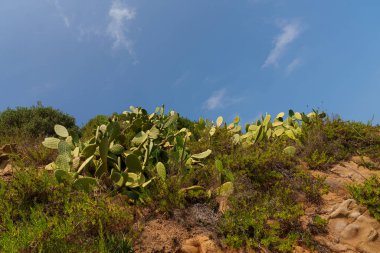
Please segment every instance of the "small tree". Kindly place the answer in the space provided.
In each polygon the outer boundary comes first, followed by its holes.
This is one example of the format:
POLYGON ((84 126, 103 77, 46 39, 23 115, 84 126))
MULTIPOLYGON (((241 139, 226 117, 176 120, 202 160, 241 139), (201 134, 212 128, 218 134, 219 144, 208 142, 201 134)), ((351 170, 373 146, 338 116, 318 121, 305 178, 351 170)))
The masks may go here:
POLYGON ((57 124, 63 125, 73 133, 78 133, 79 130, 75 123, 75 118, 69 115, 51 107, 44 107, 39 101, 36 106, 26 107, 17 107, 14 109, 8 108, 0 113, 0 138, 20 136, 36 137, 54 135, 54 125, 57 124))

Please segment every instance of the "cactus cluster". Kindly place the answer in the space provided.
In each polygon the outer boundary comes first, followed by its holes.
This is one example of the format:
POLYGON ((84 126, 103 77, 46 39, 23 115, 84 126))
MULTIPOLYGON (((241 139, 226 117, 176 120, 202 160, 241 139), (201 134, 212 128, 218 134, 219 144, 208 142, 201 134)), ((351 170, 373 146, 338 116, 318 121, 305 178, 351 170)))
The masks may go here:
POLYGON ((109 120, 108 124, 101 125, 94 129, 93 136, 89 141, 83 142, 74 136, 70 136, 66 128, 60 125, 55 125, 55 132, 59 138, 51 137, 46 138, 43 143, 45 147, 58 150, 58 158, 45 169, 54 170, 57 180, 62 181, 66 179, 72 180, 75 185, 88 191, 92 185, 96 185, 100 180, 134 199, 138 199, 140 191, 157 178, 165 179, 167 174, 165 165, 168 161, 169 155, 178 161, 180 168, 201 165, 200 161, 210 155, 211 149, 199 154, 191 154, 186 147, 186 143, 191 136, 191 132, 185 128, 178 130, 177 125, 178 113, 172 111, 167 114, 164 113, 164 107, 157 107, 154 113, 148 114, 146 110, 138 107, 136 108, 131 106, 129 111, 126 111, 119 115, 113 115, 109 120))
MULTIPOLYGON (((314 111, 306 115, 305 113, 295 112, 293 110, 289 110, 287 119, 285 117, 285 113, 283 112, 278 113, 276 117, 272 121, 272 115, 267 114, 254 122, 254 123, 245 125, 245 133, 242 133, 242 128, 239 124, 241 118, 236 117, 232 123, 228 125, 224 125, 233 135, 232 140, 234 144, 250 145, 272 139, 283 138, 288 138, 297 141, 302 133, 301 125, 304 123, 308 123, 315 117, 324 117, 324 114, 319 114, 314 111)), ((217 128, 221 127, 223 123, 223 119, 221 116, 216 119, 216 124, 211 127, 209 134, 212 136, 215 134, 217 128)), ((284 149, 284 152, 291 155, 295 154, 296 150, 295 146, 289 146, 284 149)))

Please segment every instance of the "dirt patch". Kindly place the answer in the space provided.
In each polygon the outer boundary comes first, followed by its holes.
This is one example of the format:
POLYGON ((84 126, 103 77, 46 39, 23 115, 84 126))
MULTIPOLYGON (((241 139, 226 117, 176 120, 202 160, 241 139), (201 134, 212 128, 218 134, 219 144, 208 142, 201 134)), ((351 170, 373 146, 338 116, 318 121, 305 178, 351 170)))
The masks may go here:
MULTIPOLYGON (((199 245, 200 240, 203 245, 207 244, 213 247, 213 250, 220 250, 220 246, 217 239, 216 230, 216 225, 221 214, 216 213, 206 204, 196 204, 188 209, 174 211, 173 217, 169 218, 162 215, 146 222, 144 229, 136 243, 134 248, 137 253, 148 252, 181 252, 180 250, 187 240, 197 238, 199 239, 198 244, 194 240, 195 245, 199 245)), ((218 251, 209 251, 212 252, 220 252, 218 251)))

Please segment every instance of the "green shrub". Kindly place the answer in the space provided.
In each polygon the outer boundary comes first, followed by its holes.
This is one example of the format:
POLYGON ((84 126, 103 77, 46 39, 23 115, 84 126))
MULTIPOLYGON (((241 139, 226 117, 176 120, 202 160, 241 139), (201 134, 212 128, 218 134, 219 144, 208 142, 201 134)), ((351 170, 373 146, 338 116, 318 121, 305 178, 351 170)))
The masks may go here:
POLYGON ((361 204, 367 206, 367 207, 369 211, 376 219, 380 221, 380 177, 376 176, 374 176, 366 180, 363 184, 355 185, 350 185, 349 188, 350 192, 354 199, 355 199, 361 204))
POLYGON ((43 135, 43 137, 54 134, 54 125, 59 124, 63 125, 73 132, 77 132, 78 128, 75 124, 75 119, 67 114, 51 107, 43 107, 40 103, 36 106, 26 107, 18 107, 14 109, 8 108, 0 113, 0 138, 4 143, 4 139, 8 139, 12 140, 14 136, 38 137, 43 135))
POLYGON ((107 124, 109 121, 109 116, 103 115, 98 115, 88 121, 81 129, 81 134, 83 139, 86 140, 92 138, 97 127, 103 124, 107 124))
POLYGON ((231 204, 230 209, 223 216, 219 224, 219 231, 227 245, 237 248, 247 247, 256 249, 264 247, 273 252, 292 252, 294 246, 300 243, 307 244, 308 232, 303 230, 298 220, 303 213, 302 205, 296 201, 299 194, 304 194, 311 202, 318 202, 325 186, 323 178, 314 178, 306 172, 297 168, 297 159, 284 153, 283 149, 288 143, 280 141, 270 141, 264 144, 258 144, 248 147, 235 147, 230 154, 226 153, 218 157, 229 170, 234 173, 234 193, 230 198, 231 204))
POLYGON ((104 193, 93 196, 81 191, 77 191, 68 185, 58 184, 53 177, 46 172, 39 172, 35 170, 23 170, 16 173, 10 182, 0 181, 0 237, 0 252, 129 252, 134 233, 131 228, 133 221, 133 211, 122 198, 112 198, 104 193), (98 243, 103 240, 103 245, 98 243))
POLYGON ((326 233, 327 231, 328 220, 325 219, 318 215, 314 215, 312 219, 312 221, 308 226, 309 229, 312 234, 326 233))
MULTIPOLYGON (((219 224, 219 229, 220 233, 225 239, 225 243, 230 246, 236 248, 246 247, 255 249, 264 247, 276 252, 291 252, 294 245, 296 245, 302 233, 298 220, 303 213, 302 206, 296 203, 292 198, 292 190, 286 187, 278 184, 267 192, 253 191, 247 191, 240 195, 231 198, 231 209, 224 214, 219 224)), ((246 181, 244 187, 248 187, 246 181)))
POLYGON ((380 141, 379 128, 370 125, 357 122, 344 121, 339 118, 327 118, 316 118, 309 124, 304 124, 301 138, 302 146, 302 152, 301 156, 308 164, 311 169, 327 169, 337 162, 348 158, 354 155, 367 155, 378 162, 380 158, 380 141))
POLYGON ((24 138, 13 139, 13 143, 16 143, 15 148, 10 156, 11 160, 13 164, 20 168, 28 167, 32 167, 34 168, 38 167, 42 167, 50 163, 56 159, 57 153, 55 150, 50 150, 43 147, 41 138, 22 137, 24 138))

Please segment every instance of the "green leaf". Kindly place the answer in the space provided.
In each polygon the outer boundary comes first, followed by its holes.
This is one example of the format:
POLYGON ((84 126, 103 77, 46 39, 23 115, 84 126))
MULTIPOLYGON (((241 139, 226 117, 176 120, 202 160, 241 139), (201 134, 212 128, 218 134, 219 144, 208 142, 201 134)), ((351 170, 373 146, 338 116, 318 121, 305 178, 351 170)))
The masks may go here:
POLYGON ((110 152, 116 155, 119 155, 123 153, 124 151, 124 147, 122 145, 118 144, 115 144, 111 146, 109 150, 110 150, 110 152))
POLYGON ((100 157, 102 161, 103 171, 106 172, 108 168, 108 162, 107 158, 109 149, 109 142, 107 138, 103 138, 100 143, 99 145, 99 149, 100 157))
POLYGON ((95 177, 99 177, 98 178, 102 177, 103 174, 107 173, 107 166, 106 168, 102 162, 97 166, 95 173, 95 177))
POLYGON ((138 187, 140 186, 138 180, 139 182, 140 176, 138 174, 134 173, 128 173, 128 178, 125 184, 125 186, 132 188, 138 187))
POLYGON ((296 120, 302 120, 302 116, 301 113, 297 112, 295 112, 294 116, 296 120))
POLYGON ((125 158, 125 163, 128 169, 128 172, 137 172, 137 173, 142 171, 142 166, 140 161, 138 157, 134 154, 128 154, 125 158))
POLYGON ((118 137, 120 134, 120 126, 118 122, 110 122, 107 126, 106 131, 108 134, 110 142, 111 141, 118 137))
POLYGON ((215 159, 215 165, 219 173, 223 173, 224 171, 223 165, 222 161, 221 161, 217 159, 216 161, 215 159))
POLYGON ((217 129, 213 126, 210 130, 209 132, 210 136, 213 136, 215 134, 216 130, 217 129))
POLYGON ((241 125, 238 125, 229 131, 233 132, 231 133, 237 133, 241 131, 241 125))
POLYGON ((57 135, 61 137, 65 138, 69 136, 68 130, 63 126, 58 124, 57 123, 54 127, 54 130, 57 135))
POLYGON ((91 156, 94 155, 95 152, 97 147, 97 144, 90 144, 86 146, 82 151, 81 155, 86 158, 91 156))
POLYGON ((240 135, 238 134, 234 134, 232 140, 234 145, 236 145, 240 143, 241 139, 240 135))
POLYGON ((114 170, 112 170, 111 175, 111 179, 118 187, 122 187, 124 184, 125 183, 124 178, 121 173, 118 172, 114 170))
POLYGON ((221 116, 219 116, 216 121, 216 126, 219 127, 222 125, 223 121, 223 117, 221 116))
POLYGON ((154 125, 149 131, 148 135, 149 137, 149 138, 153 139, 157 139, 160 133, 159 129, 157 129, 154 125))
POLYGON ((193 185, 195 186, 192 186, 180 189, 180 192, 184 192, 194 190, 201 190, 205 189, 203 187, 198 185, 193 185))
POLYGON ((285 133, 288 137, 294 140, 298 139, 296 138, 293 131, 289 129, 290 130, 286 130, 285 133))
POLYGON ((248 127, 248 131, 255 131, 260 127, 254 124, 253 124, 248 127))
POLYGON ((178 115, 179 114, 175 113, 174 114, 168 117, 165 122, 163 128, 167 128, 177 121, 178 117, 178 115))
POLYGON ((259 140, 263 130, 262 130, 263 128, 261 124, 256 131, 253 137, 254 144, 255 143, 259 140))
POLYGON ((154 178, 151 179, 142 184, 141 187, 145 188, 145 187, 151 183, 154 178))
POLYGON ((203 159, 209 156, 212 152, 210 149, 207 150, 201 153, 197 154, 195 154, 191 155, 191 158, 196 159, 203 159))
POLYGON ((282 135, 285 131, 283 127, 278 127, 280 128, 276 128, 273 133, 274 136, 278 137, 282 135))
POLYGON ((276 117, 276 119, 281 118, 283 118, 285 114, 284 112, 280 112, 276 117))
POLYGON ((290 109, 289 112, 289 117, 293 117, 294 115, 294 111, 290 109))
POLYGON ((132 143, 137 146, 143 143, 147 140, 148 136, 144 131, 139 132, 132 140, 132 143))
POLYGON ((94 156, 95 155, 93 155, 89 157, 82 163, 77 172, 79 174, 89 165, 92 160, 94 156))
POLYGON ((263 121, 263 125, 266 126, 268 125, 271 119, 271 116, 268 114, 267 113, 263 121))
POLYGON ((60 141, 58 144, 58 151, 60 155, 65 155, 69 157, 71 156, 71 148, 69 144, 65 141, 60 141))
POLYGON ((65 155, 58 155, 55 162, 57 166, 58 169, 67 170, 65 171, 70 171, 70 165, 69 163, 71 162, 71 158, 69 156, 65 155))
POLYGON ((58 144, 61 140, 57 138, 49 137, 48 138, 44 138, 46 139, 41 143, 47 148, 54 149, 58 149, 58 144))
POLYGON ((51 162, 53 163, 50 163, 47 165, 45 167, 46 170, 56 170, 57 168, 56 164, 54 163, 56 162, 51 162))
POLYGON ((228 197, 232 194, 234 189, 233 187, 233 183, 231 182, 227 182, 225 183, 219 187, 218 192, 219 195, 224 197, 228 197))
POLYGON ((284 148, 283 152, 291 156, 294 156, 296 153, 296 148, 293 146, 289 146, 285 148, 284 148))
POLYGON ((79 157, 80 148, 79 147, 75 147, 73 151, 73 156, 75 157, 79 157))
POLYGON ((158 162, 156 165, 156 168, 158 176, 163 180, 166 180, 166 169, 163 163, 162 162, 158 162))

